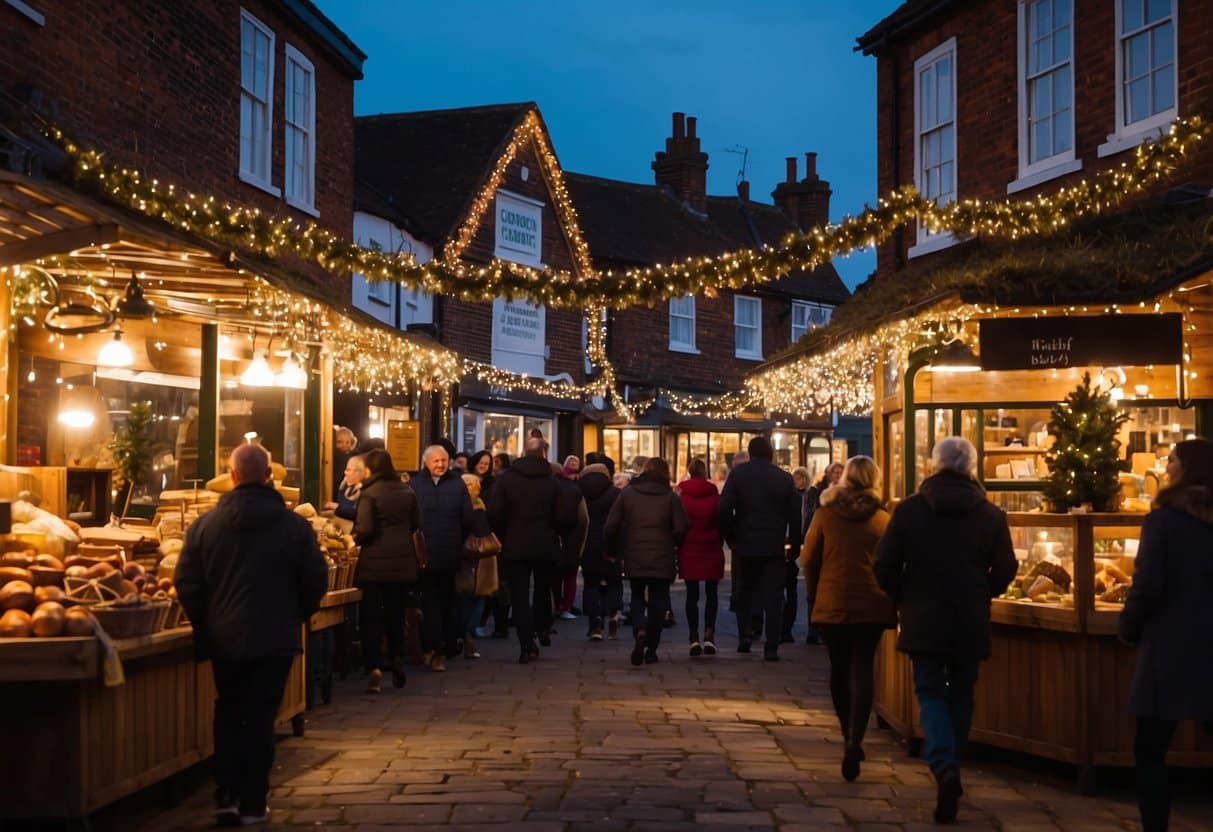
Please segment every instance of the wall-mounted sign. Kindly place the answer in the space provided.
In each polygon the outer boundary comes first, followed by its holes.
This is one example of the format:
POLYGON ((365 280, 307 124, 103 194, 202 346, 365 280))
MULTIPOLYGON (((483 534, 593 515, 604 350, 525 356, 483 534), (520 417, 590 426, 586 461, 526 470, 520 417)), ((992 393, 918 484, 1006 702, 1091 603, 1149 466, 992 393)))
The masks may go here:
POLYGON ((1073 367, 1117 365, 1134 366, 1178 364, 1183 359, 1182 316, 1177 313, 986 319, 979 322, 981 368, 985 370, 1046 369, 1073 367))
POLYGON ((420 468, 420 422, 411 420, 388 420, 384 446, 391 458, 394 467, 400 472, 417 472, 420 468))
POLYGON ((545 372, 546 346, 546 307, 532 305, 520 300, 508 301, 497 297, 493 304, 492 351, 492 362, 494 366, 514 372, 542 376, 545 372))
POLYGON ((495 256, 501 259, 539 267, 542 256, 542 203, 499 190, 496 192, 494 209, 495 243, 495 256))

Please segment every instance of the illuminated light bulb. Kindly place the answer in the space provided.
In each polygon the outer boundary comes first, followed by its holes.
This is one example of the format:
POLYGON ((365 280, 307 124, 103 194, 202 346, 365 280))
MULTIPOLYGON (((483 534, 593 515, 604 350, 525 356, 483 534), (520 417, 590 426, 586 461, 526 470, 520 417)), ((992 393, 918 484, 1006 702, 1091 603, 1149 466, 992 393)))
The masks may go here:
POLYGON ((272 387, 275 382, 275 376, 269 366, 267 357, 264 353, 255 357, 248 367, 240 376, 240 383, 245 386, 256 387, 272 387))
POLYGON ((275 377, 274 382, 277 386, 294 389, 306 389, 308 381, 307 373, 296 360, 292 353, 284 360, 280 371, 275 377))
POLYGON ((99 352, 96 360, 97 366, 118 368, 129 367, 134 364, 134 356, 132 350, 122 339, 122 333, 119 329, 114 334, 113 340, 106 343, 99 352))

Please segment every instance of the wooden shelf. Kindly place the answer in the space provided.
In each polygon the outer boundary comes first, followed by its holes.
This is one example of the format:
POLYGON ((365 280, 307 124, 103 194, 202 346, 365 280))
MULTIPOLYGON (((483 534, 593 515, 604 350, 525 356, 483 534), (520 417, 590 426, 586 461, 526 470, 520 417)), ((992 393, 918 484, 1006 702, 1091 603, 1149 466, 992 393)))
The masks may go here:
POLYGON ((1032 446, 995 446, 984 448, 984 452, 987 456, 992 455, 1038 454, 1043 454, 1048 453, 1048 449, 1032 446))

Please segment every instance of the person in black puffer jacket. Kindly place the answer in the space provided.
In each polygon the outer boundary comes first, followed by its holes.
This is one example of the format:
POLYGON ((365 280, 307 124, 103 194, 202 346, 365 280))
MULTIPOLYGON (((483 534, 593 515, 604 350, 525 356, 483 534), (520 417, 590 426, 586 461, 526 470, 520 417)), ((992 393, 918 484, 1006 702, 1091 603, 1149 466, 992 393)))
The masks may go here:
POLYGON ((463 629, 458 617, 459 607, 455 589, 455 576, 462 556, 463 544, 473 525, 473 507, 461 471, 450 467, 450 457, 442 445, 431 445, 423 453, 423 470, 410 481, 421 505, 422 521, 429 561, 421 582, 424 599, 423 644, 431 671, 446 671, 446 658, 457 656, 462 651, 458 641, 463 629))
POLYGON ((214 733, 217 824, 229 826, 262 822, 268 818, 266 800, 274 755, 274 722, 294 657, 301 652, 301 630, 325 593, 328 571, 309 523, 286 508, 281 496, 270 486, 270 456, 259 446, 245 443, 231 453, 230 468, 235 488, 190 526, 175 570, 174 581, 181 603, 193 625, 195 647, 199 660, 210 659, 216 689, 214 733))
POLYGON ((577 483, 586 503, 588 518, 588 531, 582 557, 583 603, 589 622, 588 638, 600 642, 604 634, 604 623, 609 619, 609 638, 616 638, 623 601, 622 567, 617 559, 607 557, 605 538, 605 524, 611 508, 621 492, 612 484, 607 467, 599 462, 585 466, 577 483))
POLYGON ((645 462, 641 472, 613 503, 605 525, 606 550, 610 553, 624 552, 624 571, 631 586, 631 613, 635 644, 631 656, 631 664, 655 663, 664 619, 670 608, 670 587, 677 574, 677 550, 687 532, 688 520, 681 501, 671 488, 669 466, 662 458, 650 458, 645 462))
POLYGON ((363 660, 368 673, 368 691, 379 693, 382 677, 382 640, 386 633, 394 686, 400 688, 405 684, 405 615, 408 594, 420 577, 421 568, 413 542, 412 532, 421 526, 421 513, 414 491, 401 482, 388 453, 380 448, 367 453, 363 459, 368 477, 362 486, 353 533, 360 550, 354 581, 363 594, 360 610, 363 660))
POLYGON ((527 440, 524 454, 497 476, 488 510, 490 525, 502 543, 501 562, 505 577, 509 584, 520 648, 519 662, 526 664, 539 656, 536 636, 542 644, 550 644, 552 579, 562 556, 562 538, 571 537, 578 520, 579 494, 575 488, 561 488, 545 455, 546 445, 542 439, 533 437, 527 440))
POLYGON ((877 548, 874 569, 878 583, 898 608, 900 627, 897 649, 910 655, 916 694, 919 700, 928 763, 937 781, 936 822, 954 821, 962 788, 959 768, 971 721, 979 663, 991 654, 990 599, 1003 591, 1018 569, 1005 512, 990 503, 982 486, 972 477, 977 455, 973 445, 961 436, 940 439, 931 453, 935 472, 923 482, 918 492, 899 504, 877 548))

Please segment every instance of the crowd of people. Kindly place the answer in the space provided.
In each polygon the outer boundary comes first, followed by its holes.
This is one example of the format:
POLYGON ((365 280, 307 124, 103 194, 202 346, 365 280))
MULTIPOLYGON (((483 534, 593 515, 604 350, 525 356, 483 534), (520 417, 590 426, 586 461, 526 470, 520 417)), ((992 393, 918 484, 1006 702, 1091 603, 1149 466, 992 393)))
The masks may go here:
MULTIPOLYGON (((437 673, 454 657, 477 658, 480 633, 506 638, 514 626, 522 665, 537 661, 560 620, 580 617, 575 604, 579 572, 589 641, 614 640, 625 621, 632 625, 631 665, 656 664, 663 630, 672 622, 671 585, 684 581, 690 657, 713 656, 718 650, 719 587, 729 549, 740 654, 761 637, 764 659, 778 662, 796 613, 798 567, 803 569, 811 641, 824 640, 830 664, 829 691, 843 740, 841 775, 850 782, 859 777, 873 701, 874 655, 884 631, 898 627, 897 648, 910 656, 928 763, 937 783, 935 820, 954 821, 963 790, 960 768, 972 717, 979 666, 991 653, 990 603, 1017 574, 1008 521, 974 477, 977 450, 963 437, 945 437, 933 447, 931 476, 890 514, 880 489, 881 471, 864 455, 827 468, 815 484, 803 468, 787 473, 775 464, 770 440, 756 436, 722 479, 697 458, 677 477, 663 458, 634 459, 626 472, 600 452, 552 463, 543 435, 531 435, 517 460, 486 451, 461 455, 445 440, 425 448, 417 474, 398 472, 383 447, 358 448, 351 435, 332 514, 349 522, 361 550, 354 581, 362 591, 358 627, 369 692, 380 693, 385 672, 403 688, 410 634, 420 639, 420 663, 437 673)), ((215 728, 220 823, 265 816, 274 704, 280 699, 290 656, 300 650, 297 622, 306 620, 323 594, 323 562, 309 529, 268 485, 268 456, 251 444, 232 455, 235 490, 190 528, 177 568, 176 585, 196 632, 200 655, 213 659, 218 694, 215 728), (270 582, 279 596, 274 617, 241 590, 283 562, 292 568, 270 582)), ((1140 808, 1145 831, 1166 830, 1170 803, 1164 758, 1179 720, 1213 721, 1213 669, 1189 658, 1213 652, 1213 614, 1205 602, 1213 576, 1213 442, 1197 438, 1176 444, 1169 461, 1169 480, 1143 524, 1136 573, 1121 619, 1121 637, 1141 649, 1130 705, 1137 722, 1136 750, 1140 808)))

